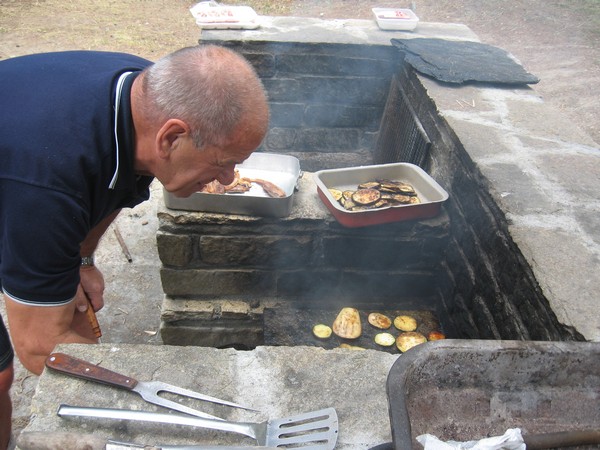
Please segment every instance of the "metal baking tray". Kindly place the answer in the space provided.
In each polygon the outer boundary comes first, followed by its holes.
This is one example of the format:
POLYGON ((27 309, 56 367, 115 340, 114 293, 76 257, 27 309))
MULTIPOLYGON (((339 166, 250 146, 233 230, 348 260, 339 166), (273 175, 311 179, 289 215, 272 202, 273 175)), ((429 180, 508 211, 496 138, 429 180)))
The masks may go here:
MULTIPOLYGON (((398 358, 390 370, 386 384, 394 450, 423 449, 414 438, 427 432, 443 440, 468 441, 502 435, 509 428, 519 427, 525 436, 540 433, 597 429, 600 422, 600 342, 561 342, 472 340, 449 339, 424 343, 413 348, 398 358)), ((540 448, 554 448, 563 446, 548 445, 540 448)), ((590 445, 576 448, 592 448, 590 445)))
POLYGON ((439 214, 442 205, 448 198, 448 194, 435 180, 419 167, 409 163, 392 163, 386 164, 324 170, 315 172, 314 176, 319 197, 341 225, 348 227, 361 227, 401 221, 433 217, 439 214), (355 190, 358 184, 379 179, 386 179, 403 181, 412 185, 421 201, 420 204, 393 206, 364 211, 350 211, 345 209, 337 202, 329 191, 330 188, 355 190))
POLYGON ((212 194, 197 192, 186 198, 179 198, 164 190, 164 199, 166 207, 172 209, 202 212, 259 216, 264 217, 285 217, 290 214, 293 202, 293 195, 296 189, 301 173, 299 160, 293 156, 268 153, 254 153, 245 161, 236 167, 242 177, 259 178, 272 182, 282 189, 287 195, 282 198, 270 198, 259 185, 255 185, 247 192, 239 194, 212 194))

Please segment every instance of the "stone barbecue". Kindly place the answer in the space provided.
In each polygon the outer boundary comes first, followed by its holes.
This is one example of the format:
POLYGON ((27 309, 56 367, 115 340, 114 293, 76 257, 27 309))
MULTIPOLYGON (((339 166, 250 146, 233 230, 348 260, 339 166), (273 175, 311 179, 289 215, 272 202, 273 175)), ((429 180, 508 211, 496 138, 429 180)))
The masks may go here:
MULTIPOLYGON (((313 320, 323 311, 329 314, 343 306, 354 306, 363 311, 406 311, 428 313, 432 328, 441 328, 448 337, 464 339, 584 340, 582 333, 557 317, 528 260, 514 241, 505 212, 446 117, 442 116, 436 99, 469 108, 465 94, 484 102, 487 95, 531 104, 529 88, 466 87, 460 91, 418 75, 389 42, 399 34, 380 31, 371 21, 321 21, 316 19, 272 18, 260 30, 244 31, 221 30, 203 31, 201 43, 218 43, 243 53, 254 64, 268 91, 272 113, 269 133, 259 151, 292 155, 300 159, 302 171, 291 214, 285 219, 159 209, 158 245, 164 293, 161 333, 164 344, 249 348, 264 344, 290 345, 273 337, 286 332, 267 326, 285 318, 313 320), (440 215, 435 218, 351 229, 339 225, 318 198, 312 175, 316 170, 403 161, 418 164, 451 194, 440 215), (402 145, 390 148, 389 130, 397 132, 402 145)), ((476 39, 465 26, 421 24, 419 35, 449 39, 476 39)), ((494 132, 484 146, 494 145, 494 132)))

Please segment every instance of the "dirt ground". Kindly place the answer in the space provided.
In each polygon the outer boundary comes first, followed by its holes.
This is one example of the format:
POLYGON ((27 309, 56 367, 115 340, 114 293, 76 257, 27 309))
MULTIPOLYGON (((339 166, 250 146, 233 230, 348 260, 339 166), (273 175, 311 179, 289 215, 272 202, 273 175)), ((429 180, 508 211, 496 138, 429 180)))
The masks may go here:
MULTIPOLYGON (((437 0, 393 1, 341 0, 233 0, 222 3, 250 5, 261 15, 279 15, 313 17, 328 19, 356 18, 372 19, 371 8, 376 6, 413 7, 422 21, 462 23, 470 27, 483 42, 503 48, 518 58, 527 70, 542 79, 534 88, 548 104, 556 108, 600 144, 600 0, 437 0)), ((154 60, 178 48, 197 44, 201 33, 188 10, 195 2, 182 0, 0 0, 0 59, 38 52, 79 49, 105 50, 130 52, 154 60)), ((106 329, 107 341, 133 343, 156 342, 156 323, 160 298, 151 307, 130 304, 122 289, 108 294, 123 301, 102 313, 113 318, 111 323, 127 324, 123 331, 106 329), (143 314, 149 316, 146 320, 138 319, 143 314)), ((150 211, 136 209, 130 216, 121 218, 120 224, 127 240, 145 248, 154 247, 155 218, 150 211)), ((15 405, 13 426, 17 434, 27 423, 28 405, 37 379, 17 365, 17 378, 13 389, 15 405)), ((159 282, 144 279, 134 264, 126 275, 140 280, 138 284, 159 282)), ((123 271, 118 266, 105 272, 110 281, 119 281, 123 271)), ((105 251, 105 260, 119 250, 112 236, 105 251)), ((151 254, 145 261, 152 265, 157 256, 151 254)))
MULTIPOLYGON (((220 3, 250 5, 261 15, 280 15, 331 18, 372 18, 371 8, 377 6, 414 7, 421 21, 463 23, 471 28, 483 42, 503 48, 516 56, 529 71, 541 79, 536 89, 550 105, 557 107, 598 142, 600 142, 600 91, 597 87, 600 79, 600 2, 596 0, 425 0, 406 1, 326 0, 231 0, 220 3)), ((200 32, 188 10, 195 1, 177 0, 0 0, 0 59, 36 52, 72 49, 96 49, 131 52, 153 60, 179 47, 197 44, 200 32)))

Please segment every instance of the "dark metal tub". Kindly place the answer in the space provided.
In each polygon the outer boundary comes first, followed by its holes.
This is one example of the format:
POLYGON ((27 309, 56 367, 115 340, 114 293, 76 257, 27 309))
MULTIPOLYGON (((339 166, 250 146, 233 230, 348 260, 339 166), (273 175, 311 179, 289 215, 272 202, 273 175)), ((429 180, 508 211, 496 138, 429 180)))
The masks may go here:
POLYGON ((446 340, 422 344, 401 355, 390 370, 387 382, 387 389, 394 447, 398 450, 423 449, 414 438, 419 435, 429 433, 443 440, 469 441, 502 434, 509 428, 520 427, 523 435, 530 434, 598 428, 600 423, 600 343, 576 342, 493 341, 471 340, 446 340))

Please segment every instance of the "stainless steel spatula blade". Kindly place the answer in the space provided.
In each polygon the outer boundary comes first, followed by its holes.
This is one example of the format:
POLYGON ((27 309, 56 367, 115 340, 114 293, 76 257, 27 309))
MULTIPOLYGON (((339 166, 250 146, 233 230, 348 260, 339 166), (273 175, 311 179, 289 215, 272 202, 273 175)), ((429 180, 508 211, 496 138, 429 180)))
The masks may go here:
POLYGON ((328 450, 333 449, 337 441, 338 427, 338 420, 336 411, 332 408, 319 410, 279 419, 268 420, 266 443, 265 445, 276 447, 309 449, 314 450, 328 450))

